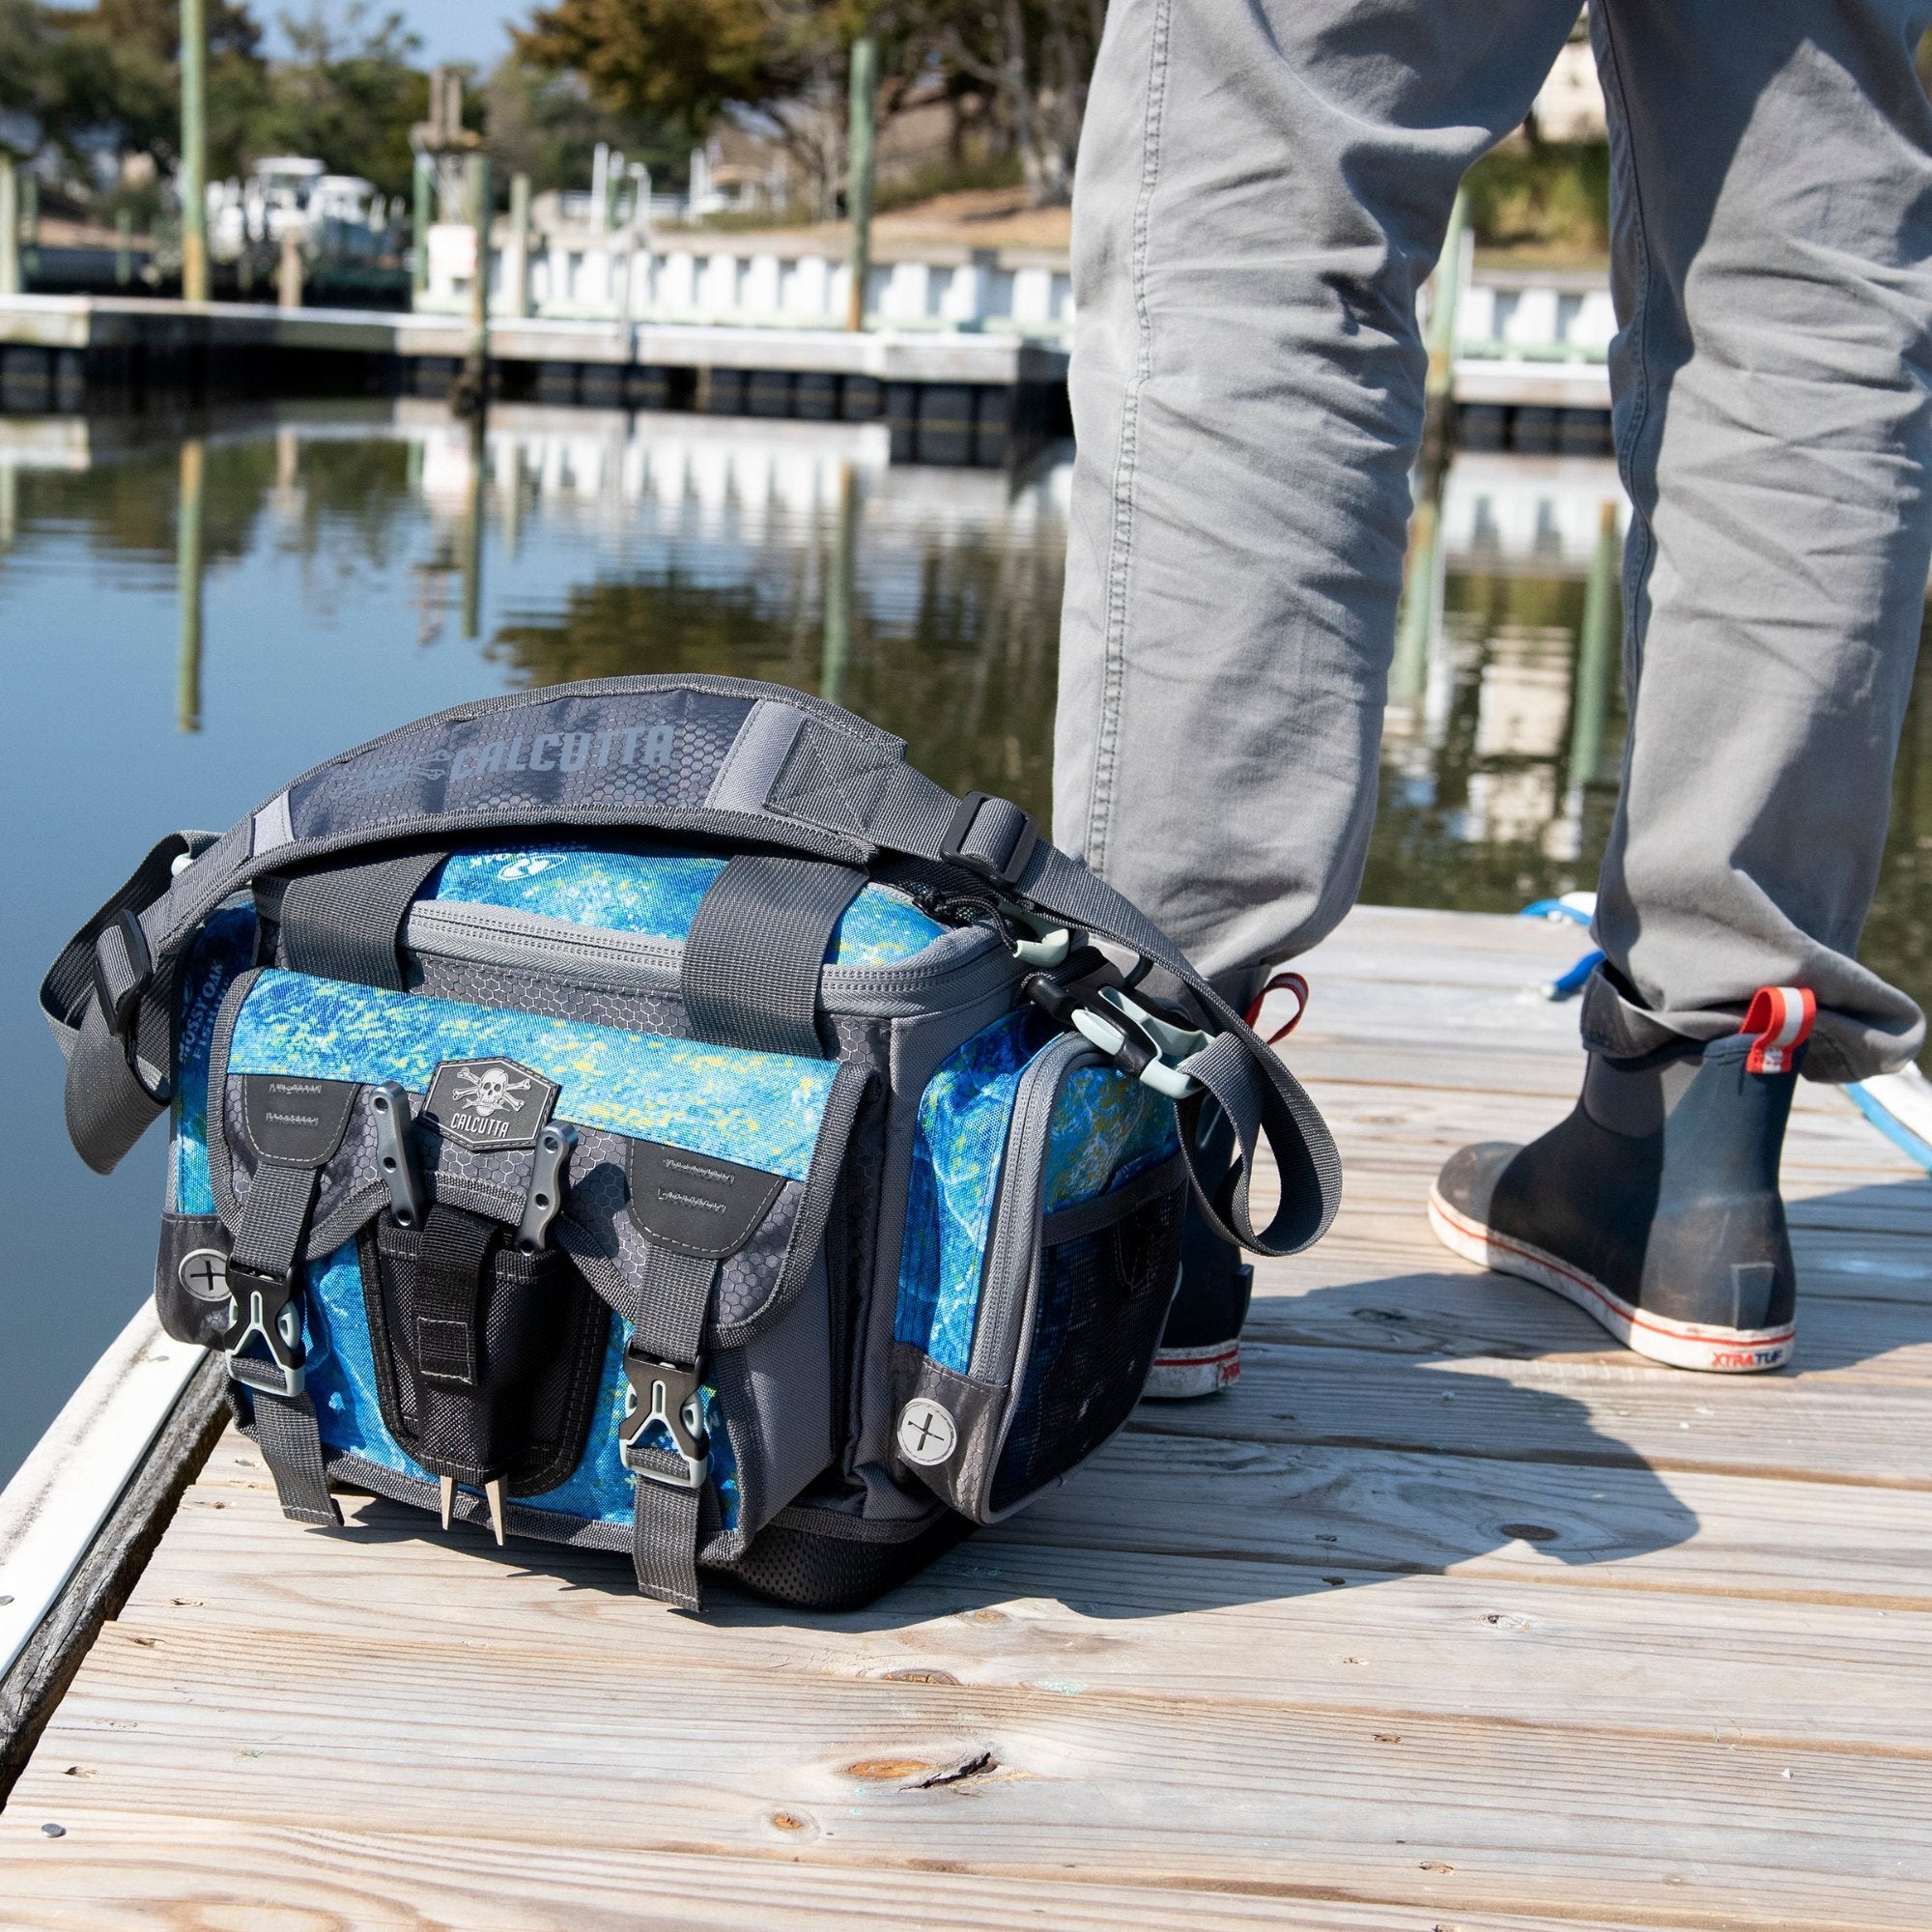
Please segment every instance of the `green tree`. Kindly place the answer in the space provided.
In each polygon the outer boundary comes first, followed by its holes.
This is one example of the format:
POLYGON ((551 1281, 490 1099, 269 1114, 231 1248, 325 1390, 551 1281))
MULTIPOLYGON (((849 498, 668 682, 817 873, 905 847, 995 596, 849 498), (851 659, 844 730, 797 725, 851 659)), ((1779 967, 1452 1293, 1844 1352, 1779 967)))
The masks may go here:
POLYGON ((940 0, 922 9, 925 43, 936 63, 985 90, 998 125, 1019 160, 1031 206, 1065 205, 1070 199, 1075 159, 1085 113, 1089 83, 1104 22, 1105 0, 940 0))
POLYGON ((594 151, 601 141, 649 167, 657 184, 681 171, 693 138, 690 127, 647 112, 611 110, 594 101, 582 74, 538 68, 513 50, 492 71, 483 89, 482 109, 490 152, 504 173, 526 172, 538 189, 581 187, 590 175, 594 151))
POLYGON ((406 193, 413 170, 408 131, 427 114, 428 79, 415 66, 422 44, 396 11, 372 17, 367 8, 355 0, 340 13, 318 0, 304 18, 284 13, 279 19, 292 55, 270 67, 267 95, 247 132, 250 155, 296 154, 320 156, 332 171, 362 174, 385 193, 406 193))
POLYGON ((852 39, 867 28, 880 35, 886 53, 886 110, 907 77, 903 62, 894 57, 911 44, 898 10, 909 12, 910 0, 868 9, 858 0, 556 0, 515 36, 520 57, 535 68, 581 75, 592 100, 609 111, 648 117, 660 126, 701 137, 728 108, 747 109, 759 116, 785 148, 820 214, 833 214, 842 183, 845 77, 852 39))
MULTIPOLYGON (((122 151, 152 155, 161 174, 172 169, 180 154, 179 0, 99 0, 86 11, 46 13, 42 16, 52 32, 41 117, 45 139, 74 159, 84 143, 107 134, 122 151)), ((265 93, 266 70, 260 51, 261 28, 239 0, 209 0, 208 114, 211 172, 218 176, 239 169, 246 149, 246 129, 265 93)))

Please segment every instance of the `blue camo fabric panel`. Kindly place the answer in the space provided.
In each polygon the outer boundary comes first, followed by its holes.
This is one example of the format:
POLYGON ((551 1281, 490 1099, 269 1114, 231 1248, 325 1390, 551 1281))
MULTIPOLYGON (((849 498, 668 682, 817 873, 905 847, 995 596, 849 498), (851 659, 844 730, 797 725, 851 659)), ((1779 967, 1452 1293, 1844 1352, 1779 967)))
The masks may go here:
MULTIPOLYGON (((352 1455, 382 1468, 432 1484, 437 1480, 399 1448, 383 1424, 356 1243, 352 1239, 309 1274, 309 1292, 303 1298, 307 1390, 315 1406, 322 1438, 328 1455, 352 1455)), ((620 1359, 630 1329, 621 1320, 613 1322, 601 1377, 601 1392, 581 1461, 564 1483, 545 1492, 516 1499, 522 1506, 616 1525, 632 1524, 634 1478, 622 1466, 618 1431, 624 1414, 626 1382, 620 1359)), ((740 1494, 735 1461, 715 1390, 707 1384, 701 1391, 711 1447, 711 1468, 725 1530, 736 1526, 740 1494)))
MULTIPOLYGON (((443 864, 427 895, 437 901, 483 905, 601 929, 682 943, 686 938, 700 902, 725 864, 720 857, 678 851, 613 851, 575 845, 457 851, 443 864)), ((864 967, 890 966, 911 958, 946 929, 895 893, 868 884, 846 910, 828 949, 828 964, 864 967)))
POLYGON ((754 1052, 358 986, 270 968, 253 983, 237 1016, 229 1055, 230 1073, 276 1073, 366 1083, 394 1079, 417 1094, 426 1091, 439 1063, 486 1057, 515 1060, 558 1084, 557 1117, 628 1136, 664 1142, 803 1181, 807 1179, 837 1068, 834 1063, 754 1052))
MULTIPOLYGON (((1037 1009, 1026 1008, 1008 1014, 969 1039, 938 1068, 923 1094, 912 1163, 895 1327, 896 1341, 921 1349, 939 1366, 962 1375, 970 1366, 986 1254, 1005 1149, 1020 1080, 1028 1065, 1053 1037, 1053 1028, 1037 1009)), ((1063 1082, 1052 1119, 1042 1179, 1042 1211, 1051 1212, 1095 1198, 1178 1151, 1173 1106, 1139 1083, 1108 1066, 1078 1067, 1063 1082)))
POLYGON ((170 1205, 178 1213, 203 1215, 216 1212, 208 1161, 208 1092, 211 1050, 218 1009, 232 981, 253 963, 256 930, 252 906, 224 906, 210 916, 184 961, 176 1053, 177 1075, 172 1109, 170 1205))

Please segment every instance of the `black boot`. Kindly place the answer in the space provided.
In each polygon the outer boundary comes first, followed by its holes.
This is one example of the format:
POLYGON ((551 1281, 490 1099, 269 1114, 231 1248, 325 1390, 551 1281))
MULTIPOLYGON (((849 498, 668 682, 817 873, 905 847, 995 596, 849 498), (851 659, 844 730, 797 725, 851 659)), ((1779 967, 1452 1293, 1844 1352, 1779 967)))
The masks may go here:
POLYGON ((1444 1243, 1464 1259, 1534 1281, 1572 1299, 1635 1351, 1675 1367, 1749 1373, 1782 1367, 1795 1346, 1795 1274, 1778 1182, 1778 1160, 1803 1047, 1763 1054, 1761 1042, 1741 1035, 1623 1061, 1591 1055, 1580 1100, 1567 1120, 1525 1149, 1493 1142, 1462 1149, 1443 1168, 1429 1198, 1432 1225, 1444 1243))
MULTIPOLYGON (((1239 1337, 1251 1297, 1253 1268, 1241 1261, 1240 1251, 1209 1231, 1190 1191, 1182 1236, 1180 1282, 1143 1394, 1150 1400, 1182 1400, 1215 1393, 1235 1381, 1239 1372, 1239 1337)), ((1197 1149, 1203 1178, 1224 1176, 1235 1164, 1234 1133, 1219 1109, 1210 1103, 1202 1109, 1197 1149)))

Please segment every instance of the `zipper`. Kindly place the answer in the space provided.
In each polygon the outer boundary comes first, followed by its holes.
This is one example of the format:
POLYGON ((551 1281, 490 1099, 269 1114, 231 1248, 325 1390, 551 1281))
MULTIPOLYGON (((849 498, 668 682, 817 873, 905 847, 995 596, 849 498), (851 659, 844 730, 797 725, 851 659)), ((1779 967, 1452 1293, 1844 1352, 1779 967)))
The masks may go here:
MULTIPOLYGON (((404 927, 404 943, 411 954, 489 966, 556 972, 577 982, 619 991, 678 989, 684 950, 680 942, 578 924, 505 908, 480 906, 470 902, 424 900, 411 907, 404 927)), ((826 1004, 836 1010, 864 1010, 856 1003, 868 996, 895 1005, 961 975, 987 981, 988 988, 1019 971, 988 931, 972 927, 967 937, 951 930, 904 962, 887 966, 827 966, 822 971, 826 1004)), ((977 984, 946 989, 954 1003, 980 990, 977 984)))
POLYGON ((1054 1107, 1065 1075, 1078 1063, 1101 1058, 1082 1036, 1069 1033, 1057 1037, 1037 1053, 1021 1077, 1006 1140, 983 1280, 982 1297, 968 1372, 974 1380, 1008 1388, 1008 1423, 1018 1374, 1021 1338, 1033 1299, 1040 1220, 1043 1167, 1054 1107))

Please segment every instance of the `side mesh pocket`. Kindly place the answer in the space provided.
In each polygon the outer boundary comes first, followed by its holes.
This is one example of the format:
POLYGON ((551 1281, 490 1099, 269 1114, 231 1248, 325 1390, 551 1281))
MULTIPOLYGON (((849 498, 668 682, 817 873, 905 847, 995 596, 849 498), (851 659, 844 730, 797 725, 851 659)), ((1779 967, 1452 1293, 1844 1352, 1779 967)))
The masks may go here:
POLYGON ((1123 1424, 1140 1396, 1165 1322, 1178 1273, 1185 1194, 1184 1179, 1095 1227, 1091 1208, 1110 1206, 1108 1199, 1045 1217, 1037 1301, 1025 1371, 989 1492, 993 1513, 1005 1513, 1085 1460, 1123 1424))
POLYGON ((961 1515, 984 1523, 1014 1509, 1079 1463, 1120 1427, 1139 1398, 1178 1279, 1185 1180, 1172 1103, 1102 1062, 1079 1036, 1057 1036, 1037 1046, 1026 1016, 1015 1014, 970 1041, 927 1087, 916 1143, 895 1332, 895 1473, 920 1480, 961 1515))

